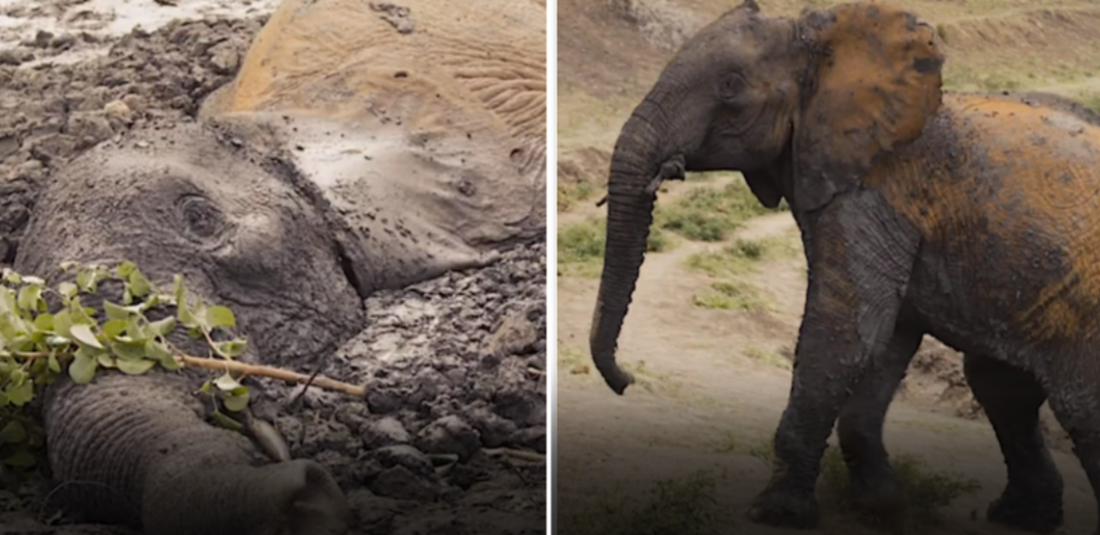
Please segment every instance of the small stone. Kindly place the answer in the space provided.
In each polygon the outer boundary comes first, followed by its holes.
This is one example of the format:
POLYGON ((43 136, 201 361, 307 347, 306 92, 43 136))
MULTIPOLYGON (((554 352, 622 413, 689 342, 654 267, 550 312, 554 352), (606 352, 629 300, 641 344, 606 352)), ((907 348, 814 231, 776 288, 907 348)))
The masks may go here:
POLYGON ((114 131, 103 112, 75 112, 70 115, 67 128, 69 134, 74 136, 79 140, 78 148, 82 149, 93 146, 113 136, 114 131))
POLYGON ((477 431, 457 416, 452 415, 435 420, 419 432, 417 443, 418 447, 428 453, 454 454, 458 455, 461 462, 467 462, 480 448, 481 440, 477 431))
POLYGON ((434 485, 417 476, 403 466, 395 466, 384 471, 376 477, 370 486, 370 490, 378 495, 404 500, 428 501, 435 498, 436 492, 434 485))
POLYGON ((109 119, 113 121, 117 121, 128 126, 133 123, 133 113, 129 105, 127 105, 123 100, 113 100, 104 105, 104 111, 109 119))
POLYGON ((54 36, 52 33, 43 30, 39 30, 36 34, 32 43, 27 43, 40 48, 47 48, 52 40, 54 36))
POLYGON ((76 42, 76 37, 70 34, 66 34, 64 35, 58 36, 50 40, 49 46, 54 49, 61 50, 66 50, 72 47, 76 42))
POLYGON ((545 454, 546 448, 546 434, 545 427, 541 426, 533 427, 522 429, 513 434, 509 441, 512 444, 517 447, 533 450, 541 454, 545 454))
POLYGON ((210 63, 217 74, 227 75, 236 72, 239 66, 239 52, 228 42, 224 42, 211 49, 210 63))
POLYGON ((373 449, 398 444, 406 444, 410 442, 411 438, 408 432, 398 419, 390 417, 385 417, 365 424, 362 430, 362 437, 364 446, 369 449, 373 449))
POLYGON ((31 152, 34 158, 41 160, 46 166, 53 166, 73 155, 77 146, 77 141, 73 136, 62 134, 49 134, 36 139, 31 142, 31 152))
POLYGON ((141 95, 135 94, 127 94, 121 99, 122 103, 126 106, 133 112, 139 114, 144 112, 147 108, 147 102, 141 95))
POLYGON ((21 59, 14 51, 10 50, 0 50, 0 65, 4 65, 17 66, 22 63, 21 59))
POLYGON ((494 448, 504 445, 518 429, 515 423, 491 412, 483 407, 479 407, 468 414, 471 425, 478 431, 483 447, 494 448))
POLYGON ((485 352, 495 356, 504 356, 529 352, 539 338, 538 333, 531 321, 527 319, 526 311, 519 311, 510 314, 502 320, 487 342, 485 352))
POLYGON ((422 452, 409 445, 395 445, 376 449, 369 454, 385 467, 402 466, 423 477, 434 477, 434 470, 430 458, 422 452))

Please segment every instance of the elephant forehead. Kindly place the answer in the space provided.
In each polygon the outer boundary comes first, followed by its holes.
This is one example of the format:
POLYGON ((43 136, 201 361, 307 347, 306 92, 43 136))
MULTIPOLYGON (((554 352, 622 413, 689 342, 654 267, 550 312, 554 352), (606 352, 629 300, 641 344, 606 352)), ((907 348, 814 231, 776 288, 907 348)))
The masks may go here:
POLYGON ((355 114, 371 106, 388 113, 387 106, 405 106, 400 120, 447 121, 455 115, 490 114, 513 136, 545 137, 545 7, 531 1, 500 0, 454 3, 437 0, 409 0, 398 3, 367 2, 360 0, 285 0, 255 40, 234 83, 210 100, 208 113, 271 110, 306 109, 333 116, 355 114))

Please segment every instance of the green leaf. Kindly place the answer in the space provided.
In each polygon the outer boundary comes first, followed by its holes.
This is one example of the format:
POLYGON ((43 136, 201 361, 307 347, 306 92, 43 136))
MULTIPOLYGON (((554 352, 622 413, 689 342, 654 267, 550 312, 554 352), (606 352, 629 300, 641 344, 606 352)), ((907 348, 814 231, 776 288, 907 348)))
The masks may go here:
POLYGON ((34 385, 33 381, 27 381, 17 386, 12 386, 7 389, 7 395, 11 404, 17 407, 21 407, 32 400, 34 396, 34 385))
POLYGON ((245 351, 247 345, 245 340, 241 339, 232 340, 223 342, 219 342, 214 345, 215 350, 223 357, 232 358, 242 355, 245 351))
POLYGON ((226 391, 231 391, 242 386, 240 383, 227 372, 215 380, 214 381, 214 385, 218 387, 219 390, 226 391))
POLYGON ((145 349, 147 357, 160 363, 163 368, 170 371, 174 371, 180 369, 180 365, 163 344, 155 340, 148 340, 145 345, 145 349))
POLYGON ((28 285, 22 287, 19 292, 17 301, 19 308, 28 311, 33 311, 38 309, 39 300, 42 292, 42 287, 35 285, 28 285))
POLYGON ((226 409, 232 412, 240 412, 247 408, 250 398, 250 393, 246 387, 241 387, 223 396, 223 402, 226 409))
POLYGON ((54 316, 48 313, 44 313, 37 316, 34 321, 35 328, 40 331, 54 331, 54 316))
POLYGON ((58 293, 62 295, 66 300, 70 299, 77 294, 78 290, 77 286, 70 282, 63 282, 58 285, 57 289, 58 293))
POLYGON ((243 426, 238 422, 220 412, 215 411, 211 417, 215 424, 215 425, 234 431, 239 432, 243 432, 243 426))
POLYGON ((117 362, 119 371, 128 375, 141 375, 146 373, 154 367, 157 363, 156 361, 143 359, 141 360, 132 360, 122 359, 117 362))
POLYGON ((103 333, 107 338, 112 339, 119 337, 122 333, 126 331, 130 324, 126 319, 111 319, 102 326, 103 333))
POLYGON ((181 300, 177 304, 177 317, 180 323, 189 328, 197 326, 197 321, 186 302, 181 300))
POLYGON ((132 273, 129 274, 128 280, 131 292, 134 296, 140 298, 150 294, 152 290, 152 285, 141 272, 141 271, 135 268, 132 273))
POLYGON ((0 444, 17 444, 22 442, 27 439, 27 434, 22 424, 17 421, 11 421, 2 428, 0 428, 0 444))
POLYGON ((23 276, 23 284, 33 285, 44 286, 46 282, 45 280, 39 277, 35 276, 23 276))
POLYGON ((95 272, 91 270, 83 270, 76 276, 76 283, 80 291, 87 293, 95 293, 97 282, 95 276, 95 272))
POLYGON ((206 311, 206 323, 210 328, 225 327, 234 327, 237 325, 235 315, 229 308, 222 306, 211 306, 206 311))
POLYGON ((103 306, 108 318, 114 320, 124 320, 129 319, 131 313, 128 309, 106 300, 103 301, 103 306))
POLYGON ((86 345, 100 349, 105 349, 92 332, 89 325, 79 324, 71 326, 70 331, 73 338, 80 343, 86 345))
POLYGON ((122 261, 116 268, 116 273, 118 277, 125 280, 133 273, 136 268, 135 264, 129 261, 122 261))
POLYGON ((102 353, 97 355, 96 356, 96 361, 99 366, 106 368, 117 368, 117 360, 111 355, 107 353, 102 353))
POLYGON ((119 359, 134 360, 144 359, 146 355, 145 345, 145 341, 127 341, 125 342, 116 342, 112 344, 112 349, 114 353, 119 359))
POLYGON ((17 273, 10 268, 3 268, 2 280, 10 284, 17 285, 21 283, 22 277, 17 273))
POLYGON ((61 373, 61 367, 59 362, 57 358, 56 351, 51 351, 48 358, 49 369, 55 373, 61 373))
POLYGON ((53 332, 64 337, 71 339, 71 315, 69 310, 62 310, 53 316, 53 332))
POLYGON ((160 336, 167 336, 175 330, 176 324, 176 318, 169 316, 167 318, 150 323, 150 327, 155 335, 160 336))
POLYGON ((92 356, 78 352, 74 357, 73 361, 69 367, 69 374, 75 383, 80 384, 87 384, 91 382, 97 370, 98 364, 97 359, 92 356))

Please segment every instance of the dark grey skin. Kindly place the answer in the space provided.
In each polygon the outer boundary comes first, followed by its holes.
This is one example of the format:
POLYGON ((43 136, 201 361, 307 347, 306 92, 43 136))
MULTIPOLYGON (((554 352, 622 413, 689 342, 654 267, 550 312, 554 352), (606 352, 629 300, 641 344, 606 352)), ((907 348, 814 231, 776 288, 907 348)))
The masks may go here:
POLYGON ((799 227, 809 267, 809 282, 788 404, 775 435, 776 464, 771 481, 750 507, 749 516, 758 523, 808 528, 818 523, 819 511, 814 491, 826 442, 835 425, 852 481, 853 503, 882 517, 902 514, 906 498, 881 440, 886 411, 924 334, 930 334, 965 354, 965 374, 991 421, 1007 464, 1008 482, 1002 496, 988 507, 988 520, 1047 534, 1062 524, 1062 481, 1038 428, 1038 408, 1047 399, 1069 434, 1095 492, 1100 489, 1100 393, 1091 338, 1100 333, 1092 267, 1090 227, 1100 207, 1092 192, 1100 190, 1100 133, 1096 115, 1065 99, 1048 95, 948 95, 941 90, 942 55, 933 27, 912 14, 883 4, 859 3, 805 12, 796 20, 765 17, 753 0, 747 0, 692 37, 679 51, 622 128, 610 165, 605 259, 589 342, 594 362, 610 388, 620 395, 634 379, 615 364, 617 342, 643 260, 655 199, 653 183, 687 171, 739 170, 762 205, 773 207, 786 200, 799 227))
MULTIPOLYGON (((316 201, 320 196, 275 153, 251 149, 213 125, 184 124, 171 129, 141 131, 89 151, 56 175, 42 193, 13 268, 60 281, 59 263, 71 260, 112 265, 125 258, 135 261, 154 282, 170 289, 173 273, 183 273, 190 291, 209 302, 230 306, 237 314, 240 332, 248 337, 251 351, 241 359, 302 369, 316 356, 333 351, 362 327, 363 304, 343 259, 342 230, 316 201)), ((44 407, 49 463, 60 490, 55 494, 70 511, 84 514, 89 521, 132 524, 151 534, 337 534, 347 532, 352 518, 344 495, 330 474, 313 460, 271 461, 287 454, 269 426, 258 424, 256 442, 205 422, 209 405, 192 394, 207 372, 168 373, 158 370, 138 378, 102 370, 90 385, 75 385, 65 378, 47 390, 44 407)), ((174 341, 186 350, 192 342, 183 337, 174 341)))

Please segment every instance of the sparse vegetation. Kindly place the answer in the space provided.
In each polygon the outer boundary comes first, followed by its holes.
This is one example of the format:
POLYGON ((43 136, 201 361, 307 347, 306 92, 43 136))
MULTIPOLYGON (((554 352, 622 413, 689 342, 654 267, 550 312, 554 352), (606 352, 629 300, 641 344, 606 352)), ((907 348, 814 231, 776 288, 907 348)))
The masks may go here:
MULTIPOLYGON (((606 239, 606 219, 592 217, 585 222, 566 225, 559 229, 557 242, 558 256, 558 276, 573 276, 585 278, 595 278, 600 275, 606 239)), ((660 229, 651 227, 647 242, 647 252, 660 252, 669 250, 675 246, 675 240, 660 229)))
POLYGON ((718 533, 716 522, 717 500, 715 494, 715 476, 705 472, 698 472, 682 479, 668 479, 657 482, 655 486, 647 491, 643 500, 637 500, 628 492, 608 492, 599 500, 578 508, 568 507, 564 511, 577 511, 563 518, 563 532, 569 535, 709 535, 718 533))
POLYGON ((668 205, 658 204, 655 214, 655 226, 674 232, 692 240, 712 242, 724 240, 747 219, 770 212, 760 204, 743 180, 736 180, 723 187, 704 186, 691 189, 681 198, 668 205))
POLYGON ((697 306, 708 309, 749 311, 767 308, 767 303, 762 297, 759 290, 751 285, 741 282, 723 282, 712 282, 710 290, 693 295, 693 303, 697 306))
MULTIPOLYGON (((891 455, 891 464, 904 486, 908 505, 905 517, 900 520, 906 530, 917 530, 942 523, 940 511, 962 496, 976 492, 981 488, 977 480, 961 478, 958 474, 931 470, 921 458, 909 454, 891 455)), ((845 516, 869 525, 877 525, 880 520, 864 516, 852 506, 849 499, 850 483, 849 474, 840 449, 830 445, 826 450, 822 460, 821 474, 818 481, 817 494, 824 513, 845 516)), ((774 438, 752 447, 749 453, 770 465, 774 460, 774 438)))
POLYGON ((798 246, 785 237, 774 237, 760 240, 737 240, 731 244, 718 250, 702 252, 691 255, 686 259, 686 263, 689 268, 702 272, 714 278, 719 278, 740 275, 751 271, 756 263, 762 260, 776 258, 793 254, 798 251, 798 246))
POLYGON ((782 355, 774 351, 767 350, 757 347, 751 347, 745 351, 745 355, 749 358, 769 365, 788 370, 792 369, 792 365, 791 361, 782 355))
POLYGON ((581 180, 569 183, 559 183, 557 187, 557 207, 559 212, 566 212, 571 210, 582 202, 593 198, 597 188, 588 181, 581 180))

